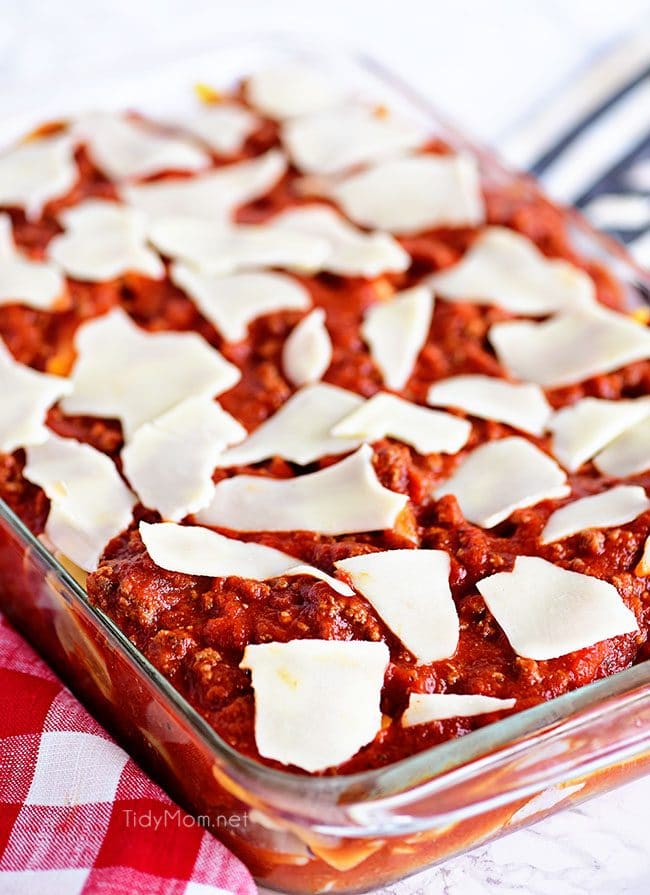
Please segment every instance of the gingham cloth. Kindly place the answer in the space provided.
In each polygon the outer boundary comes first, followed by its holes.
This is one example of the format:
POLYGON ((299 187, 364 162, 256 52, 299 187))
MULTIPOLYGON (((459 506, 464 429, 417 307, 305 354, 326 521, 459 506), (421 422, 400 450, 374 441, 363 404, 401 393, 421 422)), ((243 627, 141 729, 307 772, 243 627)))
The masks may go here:
POLYGON ((192 895, 254 895, 256 888, 247 870, 225 847, 173 803, 110 738, 0 614, 0 894, 5 895, 192 895))

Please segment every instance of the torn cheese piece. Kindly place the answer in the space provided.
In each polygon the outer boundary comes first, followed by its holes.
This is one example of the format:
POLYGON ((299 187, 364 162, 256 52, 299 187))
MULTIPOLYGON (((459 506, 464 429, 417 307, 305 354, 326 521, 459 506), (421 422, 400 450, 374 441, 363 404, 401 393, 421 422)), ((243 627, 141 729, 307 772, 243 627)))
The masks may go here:
POLYGON ((409 697, 409 704, 402 716, 401 724, 404 728, 432 722, 457 718, 472 717, 488 713, 499 712, 511 709, 515 706, 516 702, 515 698, 504 699, 477 694, 425 693, 411 693, 409 697))
POLYGON ((11 218, 6 214, 0 214, 0 305, 13 304, 20 304, 40 310, 53 310, 66 292, 65 280, 57 267, 49 262, 32 260, 17 249, 13 240, 11 218))
POLYGON ((124 474, 144 506, 158 511, 165 520, 179 521, 189 514, 197 512, 210 502, 214 489, 212 477, 220 453, 228 446, 243 440, 247 436, 244 427, 208 395, 188 398, 139 428, 122 452, 124 474))
POLYGON ((190 396, 215 396, 227 390, 239 380, 241 372, 195 332, 149 332, 139 327, 119 308, 108 314, 85 323, 77 332, 75 339, 77 358, 71 377, 73 389, 60 405, 66 414, 96 416, 120 419, 127 441, 141 425, 159 416, 190 396))
POLYGON ((509 517, 515 510, 535 505, 541 501, 568 496, 570 492, 565 473, 552 459, 526 439, 516 436, 488 442, 478 447, 467 456, 449 479, 436 489, 434 493, 437 499, 449 494, 455 495, 463 515, 468 521, 485 528, 492 528, 509 517))
POLYGON ((560 508, 551 514, 541 534, 541 544, 547 544, 568 537, 588 529, 600 529, 623 525, 635 519, 650 508, 650 503, 643 488, 638 486, 618 486, 598 494, 579 499, 560 508))
POLYGON ((438 453, 455 454, 466 444, 471 433, 472 424, 451 414, 432 410, 387 393, 378 393, 340 420, 332 429, 332 435, 341 437, 358 438, 364 441, 373 442, 388 436, 410 445, 421 454, 438 453))
POLYGON ((278 230, 308 234, 325 242, 328 247, 327 253, 320 265, 321 269, 342 276, 358 276, 372 278, 388 272, 401 272, 407 270, 411 263, 410 256, 391 235, 377 231, 368 233, 355 227, 345 220, 338 212, 326 205, 313 204, 290 208, 272 218, 271 225, 278 230))
POLYGON ((175 262, 170 269, 170 280, 188 295, 202 313, 228 342, 237 342, 247 337, 249 324, 261 316, 279 311, 304 310, 311 306, 311 298, 306 288, 287 275, 274 272, 259 272, 237 273, 223 276, 206 274, 182 262, 175 262))
POLYGON ((557 411, 550 420, 548 428, 553 435, 552 446, 553 454, 568 471, 576 471, 582 464, 591 459, 633 425, 650 416, 650 400, 646 398, 616 401, 587 397, 557 411))
POLYGON ((439 296, 449 301, 458 301, 494 305, 516 314, 536 316, 594 306, 595 298, 595 284, 585 272, 564 260, 546 258, 530 239, 507 227, 486 227, 458 263, 429 277, 428 281, 439 296))
POLYGON ((65 195, 77 182, 79 174, 74 157, 74 143, 67 134, 34 139, 19 144, 0 154, 0 206, 23 208, 29 219, 39 218, 44 206, 51 200, 65 195))
POLYGON ((354 454, 335 464, 319 471, 289 479, 274 479, 266 476, 238 475, 217 483, 211 504, 197 515, 197 520, 203 524, 243 531, 313 531, 331 535, 391 529, 408 503, 408 497, 384 487, 374 471, 371 448, 364 444, 354 454))
POLYGON ((346 103, 327 109, 290 119, 282 127, 281 138, 288 155, 301 171, 308 174, 330 174, 361 165, 366 165, 404 154, 419 147, 425 142, 426 136, 421 128, 383 110, 379 113, 373 106, 350 103, 346 103))
POLYGON ((496 351, 499 360, 514 377, 548 387, 557 387, 580 382, 594 376, 608 373, 634 362, 650 358, 650 330, 625 315, 599 307, 587 312, 562 314, 543 322, 509 321, 493 325, 489 332, 489 338, 496 351))
POLYGON ((248 138, 261 124, 260 119, 249 110, 243 106, 233 102, 204 103, 198 112, 188 119, 182 122, 184 129, 203 142, 213 151, 221 155, 231 155, 240 151, 248 138))
POLYGON ((287 64, 261 70, 252 74, 247 80, 245 86, 245 95, 250 104, 266 116, 280 120, 296 116, 317 112, 340 102, 342 95, 341 89, 333 83, 330 75, 319 72, 312 68, 299 65, 287 64))
POLYGON ((322 308, 315 308, 295 326, 285 341, 282 352, 282 368, 286 377, 293 385, 300 386, 316 382, 321 379, 329 367, 332 359, 333 347, 326 325, 326 314, 322 308))
POLYGON ((42 487, 51 502, 45 533, 57 548, 85 571, 95 570, 106 544, 130 524, 135 497, 123 482, 113 461, 106 455, 86 444, 51 434, 42 444, 28 446, 26 450, 27 459, 23 474, 26 479, 42 487))
POLYGON ((263 756, 313 773, 345 762, 375 738, 381 727, 380 697, 389 660, 389 650, 384 642, 317 640, 305 640, 247 645, 240 667, 251 671, 255 700, 255 737, 257 748, 263 756))
POLYGON ((594 458, 594 464, 599 471, 606 475, 619 478, 635 475, 650 469, 650 415, 622 433, 594 458))
POLYGON ((490 611, 504 632, 515 652, 523 657, 541 661, 557 658, 613 637, 639 631, 635 615, 624 603, 615 587, 610 583, 591 576, 567 570, 538 557, 517 556, 512 572, 500 572, 477 582, 477 587, 490 611))
POLYGON ((337 422, 363 404, 363 399, 351 392, 333 385, 319 383, 302 387, 289 400, 239 444, 222 453, 218 460, 219 467, 247 465, 277 456, 303 466, 328 455, 345 453, 358 448, 364 439, 353 437, 336 437, 331 430, 337 422))
POLYGON ((419 664, 426 664, 450 657, 455 653, 459 638, 459 619, 449 586, 450 564, 449 556, 445 551, 424 549, 396 549, 359 555, 334 562, 336 569, 344 573, 355 589, 365 597, 388 627, 414 656, 419 664))
POLYGON ((635 574, 640 577, 645 577, 650 576, 650 536, 646 539, 642 555, 635 569, 635 574))
POLYGON ((342 596, 353 596, 354 592, 348 585, 317 568, 303 563, 297 558, 261 544, 239 541, 200 526, 186 526, 171 522, 151 524, 141 521, 139 529, 142 540, 152 561, 161 568, 183 574, 216 577, 237 577, 261 581, 283 576, 295 576, 304 575, 322 580, 342 596))
POLYGON ((343 179, 331 188, 331 196, 354 222, 362 226, 405 235, 440 227, 470 227, 480 225, 484 219, 484 210, 477 164, 472 157, 464 155, 442 155, 424 154, 386 161, 343 179))
POLYGON ((433 313, 434 300, 430 289, 425 286, 417 286, 396 294, 387 301, 376 304, 367 311, 361 329, 362 336, 368 345, 374 361, 381 373, 385 384, 390 388, 396 390, 404 388, 412 373, 419 354, 427 339, 433 313))
POLYGON ((50 434, 45 425, 45 419, 49 408, 73 389, 70 381, 65 378, 41 373, 16 361, 0 339, 0 453, 10 453, 19 448, 44 442, 50 434))
POLYGON ((138 273, 152 279, 162 279, 166 270, 160 258, 146 244, 144 221, 141 215, 129 207, 105 200, 88 200, 59 215, 67 231, 52 238, 47 248, 48 256, 70 276, 81 281, 100 282, 113 279, 128 273, 138 273))
POLYGON ((436 382, 430 387, 426 400, 431 405, 457 408, 481 419, 499 421, 525 432, 542 436, 553 412, 541 388, 532 384, 517 384, 493 377, 481 375, 459 375, 436 382))
POLYGON ((191 178, 171 178, 160 181, 121 187, 120 193, 123 201, 143 212, 151 219, 176 216, 221 221, 228 221, 239 206, 259 198, 269 192, 284 175, 287 167, 286 157, 279 150, 270 150, 263 155, 226 165, 191 178))

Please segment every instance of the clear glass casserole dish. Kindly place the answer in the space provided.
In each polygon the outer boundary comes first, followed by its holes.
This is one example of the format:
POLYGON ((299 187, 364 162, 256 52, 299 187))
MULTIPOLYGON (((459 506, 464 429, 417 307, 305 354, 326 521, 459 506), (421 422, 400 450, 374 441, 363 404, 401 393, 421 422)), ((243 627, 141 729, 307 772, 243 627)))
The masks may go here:
MULTIPOLYGON (((387 767, 349 776, 312 778, 270 769, 237 753, 222 740, 104 614, 88 603, 82 586, 4 505, 0 505, 0 606, 97 715, 184 806, 203 819, 243 859, 264 885, 290 892, 361 891, 398 879, 541 817, 570 800, 577 801, 645 773, 650 758, 650 667, 647 662, 387 767)), ((519 195, 539 195, 533 182, 507 171, 436 118, 426 103, 375 64, 343 53, 261 39, 222 45, 205 55, 165 64, 130 75, 82 86, 52 85, 32 109, 24 97, 15 94, 0 105, 7 139, 19 135, 44 120, 94 106, 142 108, 152 114, 173 115, 191 100, 192 84, 228 85, 258 67, 286 60, 303 60, 369 96, 411 113, 452 146, 469 148, 480 157, 485 179, 519 195)), ((631 309, 644 303, 650 279, 628 261, 623 250, 594 233, 577 215, 567 211, 567 222, 576 246, 582 254, 606 262, 624 284, 631 309)))

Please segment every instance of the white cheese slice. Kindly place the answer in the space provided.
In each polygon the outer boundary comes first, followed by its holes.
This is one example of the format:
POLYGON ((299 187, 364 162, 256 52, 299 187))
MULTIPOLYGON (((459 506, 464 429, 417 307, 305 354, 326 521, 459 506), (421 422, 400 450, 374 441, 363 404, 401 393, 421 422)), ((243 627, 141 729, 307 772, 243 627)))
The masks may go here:
POLYGON ((319 111, 339 102, 342 95, 340 88, 333 83, 331 77, 312 68, 294 64, 287 64, 264 69, 254 73, 248 78, 245 87, 246 97, 251 104, 266 116, 280 120, 298 115, 303 115, 319 111))
POLYGON ((158 131, 148 124, 119 113, 96 112, 80 116, 72 125, 71 132, 74 139, 85 144, 92 160, 107 177, 117 181, 150 176, 167 171, 195 171, 210 165, 210 156, 191 139, 158 131))
POLYGON ((214 489, 212 477, 220 453, 228 446, 246 438, 246 431, 237 420, 225 411, 209 396, 189 397, 163 414, 140 427, 122 452, 123 470, 131 486, 138 495, 144 506, 158 511, 164 519, 178 521, 204 507, 210 502, 214 489))
POLYGON ((33 219, 39 217, 44 206, 51 200, 65 195, 75 184, 79 176, 74 157, 74 144, 68 135, 58 135, 34 139, 11 148, 0 155, 0 206, 23 208, 28 218, 33 219))
POLYGON ((546 258, 529 238, 504 227, 487 227, 457 264, 431 276, 428 281, 439 296, 451 301, 469 301, 474 303, 495 305, 516 314, 535 316, 593 306, 595 299, 595 288, 592 280, 585 272, 563 260, 546 258))
POLYGON ((348 760, 373 739, 381 728, 380 700, 384 677, 389 661, 389 650, 384 642, 313 640, 296 640, 283 643, 247 645, 240 667, 251 670, 255 701, 255 737, 258 750, 262 756, 312 772, 320 771, 348 760))
POLYGON ((553 415, 548 427, 553 434, 552 448, 554 455, 568 471, 575 471, 585 462, 591 459, 630 427, 650 416, 650 400, 645 399, 615 401, 587 397, 570 406, 563 408, 553 415))
POLYGON ((221 221, 228 220, 237 207, 260 197, 269 192, 286 172, 287 163, 284 154, 277 150, 271 150, 263 155, 247 160, 226 165, 191 178, 171 178, 156 182, 125 186, 120 190, 123 201, 143 212, 151 219, 172 216, 189 217, 221 221))
POLYGON ((410 693, 408 707, 402 715, 401 721, 402 727, 409 727, 425 723, 456 718, 471 717, 483 714, 508 710, 514 707, 517 699, 504 699, 476 694, 427 694, 410 693))
POLYGON ((386 161, 348 177, 333 186, 331 190, 332 197, 352 220, 359 225, 400 234, 411 234, 438 227, 456 227, 475 226, 483 223, 484 211, 477 164, 473 158, 465 155, 437 155, 427 154, 386 161))
POLYGON ((0 305, 9 304, 20 304, 41 310, 51 310, 66 291, 65 280, 56 266, 51 263, 31 260, 16 249, 13 239, 11 220, 8 214, 0 214, 0 305))
POLYGON ((650 358, 650 329, 621 314, 602 308, 587 312, 563 314, 544 322, 512 321, 496 324, 489 330, 489 337, 500 361, 512 375, 520 379, 549 387, 557 387, 579 382, 594 376, 607 373, 634 362, 650 358))
POLYGON ((204 273, 182 262, 175 262, 170 269, 170 279, 189 296, 201 312, 217 329, 226 341, 237 342, 247 337, 249 324, 262 315, 285 310, 305 310, 311 306, 311 298, 305 287, 287 275, 273 272, 247 272, 221 276, 204 273))
POLYGON ((381 373, 385 384, 392 389, 398 390, 404 388, 411 375, 418 356, 427 339, 433 312, 434 300, 430 289, 425 286, 417 286, 394 295, 387 301, 378 303, 371 307, 366 314, 360 332, 370 348, 373 359, 381 373))
POLYGON ((219 467, 252 464, 276 456, 304 466, 327 455, 345 453, 356 449, 364 439, 356 437, 337 437, 330 431, 336 423, 364 402, 360 397, 346 390, 329 384, 319 383, 302 387, 274 414, 264 422, 243 442, 222 453, 218 462, 219 467))
POLYGON ((241 531, 285 531, 304 530, 333 535, 367 531, 391 529, 408 502, 408 497, 385 488, 376 476, 372 461, 372 449, 365 445, 349 457, 323 470, 289 479, 274 479, 267 476, 238 475, 217 483, 211 504, 196 515, 200 523, 241 531))
POLYGON ((86 444, 51 434, 44 443, 26 447, 27 461, 23 471, 25 478, 42 487, 52 503, 44 532, 58 549, 84 570, 94 570, 107 543, 130 524, 135 498, 122 480, 113 461, 107 456, 86 444))
POLYGON ((346 276, 376 277, 387 272, 402 272, 410 266, 411 260, 409 255, 391 235, 377 231, 368 233, 353 226, 329 206, 313 204, 291 208, 274 217, 272 223, 274 227, 317 237, 326 242, 328 246, 327 255, 321 264, 321 268, 335 274, 346 276))
POLYGON ((650 508, 650 503, 643 488, 638 486, 618 486, 598 494, 580 499, 556 510, 549 518, 541 536, 541 543, 546 544, 565 538, 588 529, 600 529, 623 525, 633 520, 650 508))
POLYGON ((421 454, 440 453, 455 454, 465 445, 471 433, 471 423, 450 414, 429 409, 387 393, 378 393, 342 419, 332 428, 332 435, 351 438, 358 438, 364 441, 373 442, 387 436, 411 445, 421 454))
POLYGON ((346 574, 349 581, 370 603, 384 622, 413 655, 419 664, 426 664, 452 656, 456 650, 459 638, 459 619, 449 586, 450 560, 446 551, 422 549, 398 549, 359 555, 335 562, 335 567, 346 574))
POLYGON ((650 416, 625 431, 594 458, 594 464, 599 471, 606 475, 621 478, 638 474, 650 468, 650 416))
POLYGON ((139 527, 141 538, 153 562, 161 568, 182 574, 216 577, 238 577, 260 581, 283 576, 305 575, 321 579, 343 596, 353 596, 354 592, 348 585, 318 569, 276 549, 252 542, 240 541, 199 526, 185 526, 170 522, 152 524, 141 522, 139 527))
POLYGON ((49 432, 44 423, 48 409, 62 397, 70 392, 72 387, 68 379, 41 373, 17 362, 0 339, 0 453, 10 453, 21 447, 41 443, 47 440, 49 432))
POLYGON ((515 559, 514 571, 495 574, 476 583, 477 587, 492 614, 503 630, 515 652, 521 656, 541 661, 557 658, 613 637, 638 631, 635 615, 624 603, 615 587, 610 583, 591 576, 566 570, 538 557, 520 556, 515 559))
POLYGON ((137 326, 124 311, 117 309, 102 317, 89 321, 78 330, 75 340, 77 358, 72 374, 73 392, 62 401, 62 408, 66 414, 88 415, 120 419, 127 439, 143 424, 159 416, 190 396, 215 396, 232 387, 241 377, 239 369, 228 362, 198 334, 191 332, 149 332, 137 326))
POLYGON ((102 200, 88 200, 59 215, 67 231, 52 238, 47 248, 48 256, 70 276, 81 281, 99 282, 114 279, 132 271, 153 279, 161 279, 166 271, 161 260, 146 244, 144 221, 141 215, 129 207, 102 200))
POLYGON ((283 143, 291 159, 300 170, 309 174, 330 174, 360 165, 365 165, 410 152, 425 142, 425 135, 420 128, 383 110, 379 111, 368 105, 348 103, 332 108, 293 118, 284 124, 281 135, 283 143))
POLYGON ((315 308, 295 326, 284 343, 282 354, 282 368, 285 375, 292 384, 298 386, 316 382, 325 374, 331 363, 333 347, 326 325, 326 314, 322 308, 315 308))
POLYGON ((542 435, 552 414, 552 410, 541 388, 532 384, 514 384, 498 378, 481 375, 460 375, 436 382, 430 387, 427 397, 427 402, 432 405, 458 408, 478 418, 503 422, 522 431, 537 435, 542 435))
POLYGON ((565 497, 570 493, 565 474, 555 462, 532 443, 521 437, 511 437, 488 442, 477 448, 465 458, 452 476, 435 491, 436 499, 451 493, 455 496, 463 514, 468 521, 485 528, 491 528, 508 518, 515 510, 534 505, 544 500, 565 497))
POLYGON ((260 125, 260 119, 245 107, 232 102, 219 102, 203 104, 200 110, 188 120, 183 121, 184 129, 202 141, 215 152, 222 155, 231 155, 241 150, 247 139, 260 125))

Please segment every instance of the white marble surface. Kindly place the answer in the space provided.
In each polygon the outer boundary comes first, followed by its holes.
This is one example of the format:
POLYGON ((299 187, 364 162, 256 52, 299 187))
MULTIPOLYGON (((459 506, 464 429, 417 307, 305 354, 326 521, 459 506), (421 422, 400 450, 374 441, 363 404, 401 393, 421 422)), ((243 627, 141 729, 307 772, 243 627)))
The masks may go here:
MULTIPOLYGON (((237 0, 68 0, 63 4, 39 0, 0 0, 0 97, 16 90, 37 90, 43 78, 82 80, 161 57, 204 49, 226 34, 270 31, 313 34, 369 52, 398 70, 465 128, 507 154, 508 138, 536 105, 555 93, 595 56, 608 50, 623 33, 650 24, 650 0, 361 0, 237 0)), ((481 895, 646 895, 650 890, 650 853, 646 835, 650 818, 650 781, 649 777, 458 858, 387 890, 395 895, 481 895)))

